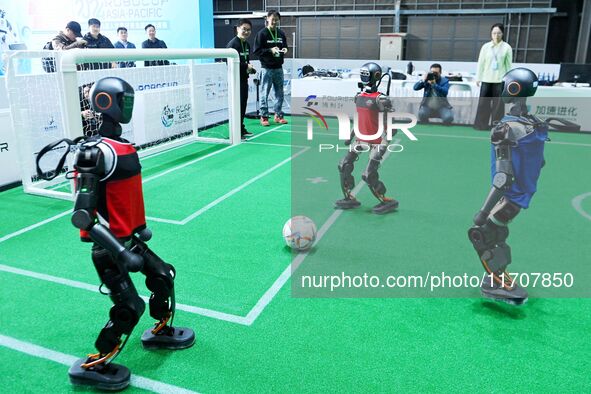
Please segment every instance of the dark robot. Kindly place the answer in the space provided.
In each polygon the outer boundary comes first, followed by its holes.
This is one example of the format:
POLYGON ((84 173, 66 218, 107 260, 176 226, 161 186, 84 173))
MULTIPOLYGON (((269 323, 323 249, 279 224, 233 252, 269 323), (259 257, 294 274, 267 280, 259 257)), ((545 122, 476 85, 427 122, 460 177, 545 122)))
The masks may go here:
MULTIPOLYGON (((362 174, 362 178, 367 184, 373 194, 380 202, 371 211, 378 214, 386 214, 398 208, 399 202, 385 196, 386 188, 379 178, 378 170, 383 157, 387 150, 387 141, 383 136, 374 137, 379 128, 380 116, 384 116, 386 112, 393 111, 391 102, 388 97, 377 90, 383 77, 381 67, 375 63, 366 63, 361 67, 360 72, 361 83, 359 85, 361 92, 356 95, 354 100, 358 117, 359 133, 369 137, 365 138, 358 137, 353 141, 353 132, 351 140, 345 144, 352 144, 348 152, 338 165, 340 176, 341 188, 345 198, 335 201, 335 209, 350 209, 360 207, 360 203, 352 193, 355 183, 352 173, 354 169, 354 164, 359 158, 358 152, 370 151, 370 156, 367 166, 362 174)), ((385 118, 383 124, 386 125, 385 118)))
POLYGON ((78 360, 69 370, 70 381, 77 385, 87 385, 106 390, 118 390, 126 387, 130 380, 130 372, 126 367, 110 362, 122 349, 145 309, 144 301, 140 298, 128 272, 142 272, 146 277, 146 286, 152 293, 149 300, 150 315, 158 321, 153 328, 145 331, 141 339, 144 349, 181 349, 191 347, 195 340, 194 332, 188 328, 173 327, 172 322, 175 310, 174 289, 175 269, 155 254, 145 243, 151 238, 151 232, 146 228, 140 164, 137 152, 132 144, 121 138, 122 129, 120 123, 127 123, 131 120, 134 98, 133 88, 121 78, 107 77, 96 82, 90 93, 91 105, 96 112, 103 113, 103 122, 98 131, 99 135, 90 138, 81 143, 75 157, 76 195, 72 223, 80 229, 82 241, 92 242, 92 260, 102 283, 114 304, 109 313, 109 320, 100 332, 95 343, 98 353, 78 360))
POLYGON ((468 235, 486 272, 481 285, 481 293, 485 297, 519 306, 528 300, 528 292, 517 285, 506 269, 511 262, 511 250, 506 241, 509 234, 508 224, 516 217, 521 210, 528 208, 537 187, 537 182, 544 163, 544 145, 548 138, 548 124, 540 119, 528 113, 526 98, 534 95, 538 85, 537 77, 531 70, 524 68, 517 68, 508 72, 503 79, 502 99, 507 103, 514 103, 510 111, 491 131, 491 163, 492 187, 482 207, 473 219, 474 225, 468 230, 468 235))

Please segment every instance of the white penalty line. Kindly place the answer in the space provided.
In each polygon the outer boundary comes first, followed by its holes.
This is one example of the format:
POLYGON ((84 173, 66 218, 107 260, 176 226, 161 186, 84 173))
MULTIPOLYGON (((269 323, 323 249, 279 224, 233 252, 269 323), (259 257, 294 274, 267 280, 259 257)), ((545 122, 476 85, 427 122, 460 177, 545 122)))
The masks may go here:
POLYGON ((176 225, 184 225, 188 223, 209 210, 213 208, 222 202, 245 188, 251 184, 264 177, 284 165, 288 163, 308 150, 309 150, 309 147, 303 147, 305 148, 277 164, 233 189, 193 213, 180 221, 176 220, 153 217, 147 217, 145 218, 153 221, 176 225))
MULTIPOLYGON (((19 275, 58 284, 89 291, 95 293, 101 294, 98 289, 98 286, 82 282, 26 270, 0 264, 0 271, 19 275)), ((249 325, 248 320, 244 317, 208 309, 180 303, 176 303, 176 309, 190 313, 238 324, 245 325, 249 325)), ((142 299, 147 302, 149 301, 149 297, 141 296, 142 299)))
POLYGON ((264 177, 287 163, 288 163, 308 150, 309 148, 306 147, 293 155, 270 168, 230 191, 222 196, 211 202, 202 208, 190 215, 181 221, 183 225, 187 223, 201 215, 210 209, 214 207, 228 198, 242 190, 251 184, 264 177))
MULTIPOLYGON (((0 334, 0 345, 7 348, 39 358, 55 362, 69 367, 73 364, 80 358, 43 347, 0 334)), ((196 393, 196 392, 176 386, 164 383, 137 375, 131 374, 130 384, 135 387, 159 393, 196 393)))
MULTIPOLYGON (((252 325, 255 321, 274 298, 285 284, 289 280, 291 276, 299 267, 308 255, 308 251, 297 255, 292 262, 282 273, 279 277, 257 302, 246 317, 248 325, 252 325)), ((332 226, 343 212, 344 211, 339 209, 334 211, 321 227, 317 233, 317 237, 312 247, 318 244, 318 243, 332 226)), ((355 197, 365 185, 365 182, 361 182, 353 189, 352 193, 355 197)), ((382 162, 383 163, 387 159, 391 152, 387 151, 382 162)), ((400 139, 397 139, 392 142, 396 143, 400 142, 400 139)))
MULTIPOLYGON (((174 167, 170 169, 146 178, 142 182, 146 183, 163 176, 176 171, 193 164, 205 159, 221 153, 228 150, 242 145, 243 144, 231 145, 201 157, 182 164, 178 166, 174 167)), ((273 128, 262 133, 255 135, 249 139, 252 140, 260 137, 271 132, 283 127, 283 125, 280 125, 273 128)))
POLYGON ((248 144, 250 145, 254 145, 273 146, 280 147, 299 148, 308 148, 307 146, 299 145, 282 144, 276 143, 266 143, 256 142, 252 142, 248 144))
POLYGON ((43 225, 58 219, 71 213, 72 209, 58 214, 54 216, 37 223, 29 226, 0 238, 0 243, 22 234, 39 227, 43 225))

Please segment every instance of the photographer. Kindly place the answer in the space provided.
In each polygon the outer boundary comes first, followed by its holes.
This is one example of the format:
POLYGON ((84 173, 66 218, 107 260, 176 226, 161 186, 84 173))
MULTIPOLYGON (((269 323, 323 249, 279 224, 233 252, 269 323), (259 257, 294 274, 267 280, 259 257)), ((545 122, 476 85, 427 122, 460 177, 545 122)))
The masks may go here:
POLYGON ((418 116, 420 122, 427 123, 430 118, 441 118, 444 125, 450 125, 454 119, 452 108, 447 99, 449 84, 449 80, 441 75, 442 69, 440 64, 434 63, 430 68, 430 72, 424 75, 423 80, 416 83, 413 88, 416 91, 424 89, 423 99, 420 106, 418 116))

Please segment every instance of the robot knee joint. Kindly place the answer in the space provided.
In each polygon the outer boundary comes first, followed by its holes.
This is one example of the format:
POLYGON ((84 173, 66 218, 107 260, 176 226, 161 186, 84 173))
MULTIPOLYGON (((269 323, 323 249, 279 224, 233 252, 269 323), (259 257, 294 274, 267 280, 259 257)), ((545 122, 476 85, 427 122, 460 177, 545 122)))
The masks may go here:
POLYGON ((518 215, 521 209, 522 208, 510 201, 504 198, 492 209, 490 217, 492 221, 502 226, 506 226, 510 222, 518 215))
POLYGON ((110 319, 119 332, 129 335, 145 311, 145 305, 143 301, 139 296, 135 295, 126 300, 124 303, 115 304, 110 311, 110 319))
POLYGON ((354 152, 349 152, 346 156, 341 159, 338 166, 339 172, 346 174, 351 174, 354 169, 354 164, 358 159, 358 154, 354 152))

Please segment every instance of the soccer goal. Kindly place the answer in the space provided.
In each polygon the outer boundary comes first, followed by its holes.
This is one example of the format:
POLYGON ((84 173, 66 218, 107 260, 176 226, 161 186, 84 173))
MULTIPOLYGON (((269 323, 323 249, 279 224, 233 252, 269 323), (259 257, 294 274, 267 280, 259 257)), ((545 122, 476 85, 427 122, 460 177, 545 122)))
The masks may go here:
MULTIPOLYGON (((6 81, 11 107, 12 120, 18 146, 19 166, 25 192, 54 198, 73 199, 73 190, 68 174, 71 169, 71 153, 61 174, 51 181, 39 179, 36 172, 36 156, 45 145, 66 138, 96 135, 102 122, 101 115, 92 111, 89 105, 88 94, 95 81, 107 76, 120 77, 132 85, 135 91, 135 101, 132 121, 123 127, 123 137, 138 146, 140 158, 190 143, 225 144, 240 144, 239 54, 233 49, 136 49, 132 50, 106 49, 64 51, 16 51, 9 56, 6 81), (119 67, 123 62, 127 67, 119 67)), ((43 156, 42 168, 54 168, 69 147, 65 142, 43 156)))

